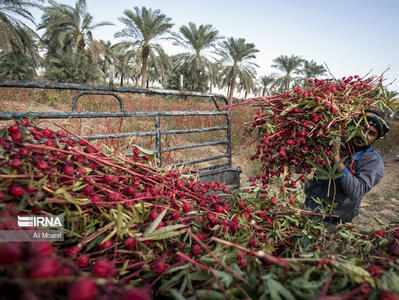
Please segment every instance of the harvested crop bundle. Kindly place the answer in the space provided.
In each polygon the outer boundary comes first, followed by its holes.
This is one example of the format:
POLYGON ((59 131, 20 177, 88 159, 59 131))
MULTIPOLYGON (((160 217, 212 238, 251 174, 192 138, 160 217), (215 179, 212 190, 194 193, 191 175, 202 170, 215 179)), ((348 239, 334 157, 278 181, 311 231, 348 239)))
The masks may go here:
MULTIPOLYGON (((311 172, 315 166, 319 171, 331 164, 332 151, 331 147, 332 143, 340 142, 344 144, 352 138, 366 122, 365 111, 374 108, 382 108, 388 105, 383 96, 384 91, 381 85, 382 78, 368 78, 364 79, 357 76, 353 76, 339 80, 332 79, 326 80, 310 79, 304 86, 295 88, 291 91, 266 97, 254 98, 248 101, 236 104, 259 106, 262 110, 258 112, 252 125, 252 129, 257 131, 256 152, 251 158, 260 160, 262 173, 256 177, 265 189, 273 178, 282 178, 282 190, 295 188, 297 180, 305 181, 306 174, 311 172)), ((351 154, 352 149, 348 148, 348 153, 351 154)))
POLYGON ((190 175, 185 175, 175 170, 158 170, 116 154, 106 154, 85 140, 70 136, 64 131, 55 132, 25 120, 4 130, 0 139, 0 229, 4 231, 13 230, 29 230, 33 228, 17 228, 17 216, 35 215, 64 216, 65 242, 0 242, 0 294, 6 298, 73 299, 136 299, 198 297, 241 299, 245 297, 255 299, 280 295, 290 299, 307 299, 330 294, 365 297, 374 293, 390 293, 389 280, 397 278, 397 270, 393 267, 395 251, 391 245, 397 242, 399 229, 394 227, 379 233, 353 233, 356 239, 349 235, 329 236, 320 222, 307 216, 314 215, 293 208, 276 205, 259 200, 269 195, 256 192, 228 194, 221 182, 202 183, 190 175), (352 245, 334 252, 336 256, 331 255, 331 247, 336 245, 352 245), (353 265, 353 256, 359 257, 353 265))

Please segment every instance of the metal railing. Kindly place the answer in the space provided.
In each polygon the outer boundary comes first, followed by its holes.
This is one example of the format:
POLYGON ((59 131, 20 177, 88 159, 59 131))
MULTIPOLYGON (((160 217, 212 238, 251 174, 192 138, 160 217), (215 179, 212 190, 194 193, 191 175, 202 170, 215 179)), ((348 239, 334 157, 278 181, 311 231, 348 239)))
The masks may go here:
POLYGON ((101 118, 129 118, 149 117, 153 118, 154 130, 134 131, 114 133, 86 135, 81 137, 91 140, 122 138, 136 136, 153 136, 155 139, 155 148, 151 149, 155 154, 159 166, 164 166, 163 153, 168 152, 212 146, 222 145, 226 145, 226 152, 222 154, 171 163, 175 166, 182 166, 191 165, 223 159, 227 159, 227 162, 219 165, 213 165, 202 169, 212 170, 212 175, 227 168, 232 169, 231 136, 230 111, 226 110, 220 111, 217 100, 221 100, 227 105, 227 98, 222 95, 216 94, 170 90, 150 89, 131 87, 115 87, 94 85, 42 82, 5 80, 0 82, 0 87, 19 88, 36 88, 43 89, 76 90, 80 92, 73 98, 71 112, 0 112, 0 120, 35 118, 42 119, 78 119, 101 118), (187 97, 191 96, 209 98, 213 100, 216 110, 208 111, 125 111, 123 100, 116 93, 123 93, 171 95, 183 97, 187 97), (225 121, 223 126, 218 126, 198 128, 170 130, 162 128, 160 119, 175 116, 189 116, 193 117, 200 116, 223 116, 225 121), (76 112, 77 100, 82 96, 87 94, 96 95, 109 95, 115 97, 119 103, 120 111, 112 112, 76 112), (193 133, 215 132, 216 131, 226 131, 226 139, 190 144, 186 144, 181 146, 165 147, 162 144, 162 136, 193 133))

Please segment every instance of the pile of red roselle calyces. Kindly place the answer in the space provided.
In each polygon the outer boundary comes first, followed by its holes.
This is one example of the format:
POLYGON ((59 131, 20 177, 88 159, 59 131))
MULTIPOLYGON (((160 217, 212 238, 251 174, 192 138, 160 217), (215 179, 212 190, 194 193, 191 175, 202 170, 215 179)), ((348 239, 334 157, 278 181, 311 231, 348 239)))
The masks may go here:
POLYGON ((399 247, 399 226, 368 233, 352 232, 346 226, 337 234, 329 234, 315 214, 302 212, 296 207, 300 201, 293 201, 291 205, 272 204, 272 197, 261 190, 251 188, 229 194, 220 182, 203 183, 175 170, 158 170, 116 154, 107 155, 87 141, 74 137, 63 130, 56 132, 25 120, 3 130, 0 139, 0 230, 21 230, 16 223, 17 215, 62 215, 64 219, 65 242, 0 242, 0 295, 12 299, 158 299, 171 298, 254 299, 283 297, 289 299, 308 299, 330 295, 345 298, 394 297, 397 291, 399 247))
MULTIPOLYGON (((296 189, 296 181, 305 181, 307 174, 312 172, 313 167, 321 169, 332 162, 332 144, 340 141, 344 144, 351 139, 365 121, 364 110, 373 109, 386 105, 384 98, 380 96, 382 87, 382 77, 362 79, 357 76, 350 77, 339 80, 331 79, 325 80, 311 79, 301 87, 296 87, 288 92, 265 97, 255 98, 235 105, 243 105, 247 104, 259 106, 263 109, 258 112, 251 127, 258 132, 256 152, 251 158, 252 160, 259 159, 262 165, 262 173, 252 180, 259 180, 265 189, 272 179, 281 178, 282 182, 281 190, 296 189)), ((348 154, 354 150, 348 145, 348 154)))

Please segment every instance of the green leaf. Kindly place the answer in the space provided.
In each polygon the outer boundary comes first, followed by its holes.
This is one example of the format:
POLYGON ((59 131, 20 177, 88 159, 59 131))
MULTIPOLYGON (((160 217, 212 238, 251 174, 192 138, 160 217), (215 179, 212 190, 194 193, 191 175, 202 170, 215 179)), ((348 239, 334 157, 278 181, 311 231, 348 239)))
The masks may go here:
POLYGON ((358 132, 356 128, 356 130, 351 129, 353 130, 349 136, 346 140, 346 142, 349 142, 357 133, 358 132))
POLYGON ((139 239, 140 241, 155 240, 161 240, 177 236, 182 234, 186 231, 177 231, 175 232, 170 232, 162 234, 156 235, 152 235, 148 237, 139 239))
POLYGON ((262 247, 262 250, 270 254, 272 254, 276 249, 276 248, 270 245, 265 245, 267 246, 262 247))
POLYGON ((137 221, 134 217, 132 220, 127 223, 123 229, 124 230, 121 230, 119 234, 120 234, 121 238, 122 237, 130 231, 130 229, 133 225, 133 224, 137 223, 137 221))
POLYGON ((101 243, 103 243, 107 241, 113 237, 117 232, 117 227, 113 227, 115 228, 103 239, 101 243))
POLYGON ((367 139, 362 130, 360 130, 359 133, 361 138, 365 144, 369 144, 368 143, 367 139))
POLYGON ((345 163, 343 162, 350 156, 345 156, 345 157, 341 159, 341 160, 334 164, 332 171, 334 173, 336 173, 336 171, 338 167, 341 163, 345 163))
POLYGON ((280 295, 284 297, 284 299, 291 300, 295 300, 296 298, 292 295, 290 291, 284 287, 281 283, 273 279, 269 279, 268 281, 267 279, 267 284, 270 294, 272 300, 277 300, 282 299, 280 296, 280 295))
POLYGON ((139 152, 141 152, 139 156, 150 155, 148 156, 153 156, 156 154, 150 150, 143 148, 137 145, 133 145, 133 147, 135 147, 141 151, 139 152))
POLYGON ((394 292, 399 294, 399 276, 395 271, 391 270, 390 271, 383 274, 381 278, 377 281, 377 285, 380 290, 390 290, 394 292))
POLYGON ((56 195, 63 195, 65 199, 69 202, 74 203, 76 203, 75 198, 67 191, 67 187, 66 186, 62 186, 62 187, 53 192, 56 195))
POLYGON ((169 232, 183 228, 187 226, 188 225, 182 224, 174 224, 176 225, 171 225, 160 228, 153 232, 147 235, 144 235, 144 237, 147 237, 153 235, 157 235, 169 232))
POLYGON ((230 274, 223 271, 215 270, 213 270, 213 271, 220 280, 220 281, 224 286, 228 288, 231 284, 233 282, 233 278, 230 274))
POLYGON ((191 280, 196 281, 205 281, 210 279, 210 275, 206 272, 205 271, 201 271, 190 275, 191 279, 191 280))
POLYGON ((144 233, 144 237, 145 237, 149 234, 153 232, 158 226, 161 222, 167 211, 167 209, 164 209, 156 218, 146 229, 144 233))
POLYGON ((317 179, 320 180, 328 180, 332 178, 330 175, 317 175, 317 179))
POLYGON ((376 217, 373 217, 376 222, 380 225, 384 225, 384 222, 380 219, 376 217))
POLYGON ((328 158, 323 148, 321 150, 322 158, 325 164, 325 166, 330 172, 331 170, 332 169, 328 158))
POLYGON ((338 232, 340 236, 346 239, 349 239, 351 236, 349 232, 345 231, 342 231, 338 232))
POLYGON ((120 232, 122 230, 123 226, 123 214, 122 207, 119 205, 118 205, 116 221, 117 232, 120 232))
POLYGON ((172 237, 183 234, 185 232, 184 230, 176 231, 174 231, 182 228, 187 226, 186 225, 180 224, 175 224, 177 225, 172 225, 161 228, 155 231, 140 238, 137 239, 141 241, 152 240, 160 240, 172 237))
POLYGON ((286 109, 282 112, 281 113, 280 115, 283 116, 290 112, 290 111, 300 105, 302 103, 295 103, 295 104, 288 106, 290 107, 284 108, 286 109))
POLYGON ((183 276, 187 275, 187 274, 186 270, 185 270, 178 273, 174 276, 168 280, 163 283, 159 288, 159 290, 163 290, 163 289, 167 288, 180 280, 183 276))
POLYGON ((187 278, 186 276, 187 282, 187 289, 191 292, 193 291, 193 287, 191 279, 191 275, 190 274, 192 273, 187 273, 187 278))
POLYGON ((130 272, 127 270, 126 269, 129 263, 129 260, 126 260, 123 265, 120 271, 119 270, 119 275, 124 275, 130 272))
POLYGON ((101 240, 103 239, 103 235, 101 235, 99 236, 90 242, 89 243, 86 247, 86 252, 90 251, 93 248, 99 244, 100 244, 101 240))
POLYGON ((179 293, 180 292, 182 294, 184 294, 184 292, 186 289, 187 285, 187 281, 188 281, 187 277, 185 277, 180 287, 179 293))
POLYGON ((315 169, 316 167, 317 172, 321 173, 321 174, 329 176, 329 172, 325 170, 326 169, 320 167, 319 165, 311 161, 308 161, 309 165, 310 163, 315 169))
POLYGON ((343 276, 339 278, 341 279, 339 280, 334 284, 334 288, 337 290, 342 290, 347 286, 349 282, 348 277, 346 274, 343 274, 343 276))
POLYGON ((285 216, 285 220, 286 219, 290 221, 296 225, 297 227, 299 224, 299 220, 296 218, 291 217, 289 216, 285 216))
POLYGON ((187 264, 175 267, 172 268, 168 270, 165 274, 171 274, 175 272, 189 268, 192 265, 189 263, 187 264))
POLYGON ((332 262, 333 267, 340 273, 347 274, 351 279, 357 283, 361 283, 368 282, 371 286, 371 287, 375 288, 375 282, 373 278, 370 274, 370 273, 363 269, 363 268, 359 267, 347 262, 346 263, 335 261, 337 262, 332 262))
POLYGON ((226 298, 224 294, 216 291, 210 290, 198 290, 197 289, 196 294, 199 298, 200 299, 225 300, 226 298))
POLYGON ((172 296, 175 300, 186 300, 186 298, 175 289, 171 289, 170 292, 172 296))

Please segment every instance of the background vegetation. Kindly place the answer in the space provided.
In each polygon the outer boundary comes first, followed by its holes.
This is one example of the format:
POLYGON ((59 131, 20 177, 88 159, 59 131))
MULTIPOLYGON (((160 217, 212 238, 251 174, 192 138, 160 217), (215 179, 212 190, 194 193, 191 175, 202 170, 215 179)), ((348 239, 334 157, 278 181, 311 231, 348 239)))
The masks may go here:
POLYGON ((323 76, 327 73, 323 66, 295 55, 288 56, 282 55, 275 59, 272 66, 278 72, 258 77, 257 71, 258 67, 253 60, 259 52, 256 45, 239 37, 225 37, 211 24, 196 24, 191 22, 176 29, 172 19, 165 15, 159 10, 135 7, 131 9, 125 9, 119 20, 124 25, 123 29, 114 35, 119 41, 113 45, 110 41, 95 40, 92 31, 101 26, 110 26, 114 24, 106 21, 97 22, 88 11, 86 0, 77 0, 74 7, 51 0, 47 1, 35 0, 26 1, 12 0, 0 2, 0 79, 38 80, 68 82, 92 83, 128 85, 180 89, 179 76, 184 75, 183 89, 205 92, 211 92, 215 88, 226 91, 226 95, 232 101, 235 94, 239 93, 245 98, 249 95, 264 95, 288 89, 311 77, 323 76), (181 47, 182 52, 175 55, 166 53, 159 42, 164 39, 181 47), (30 11, 32 7, 39 7, 43 12, 41 20, 35 20, 30 11))

